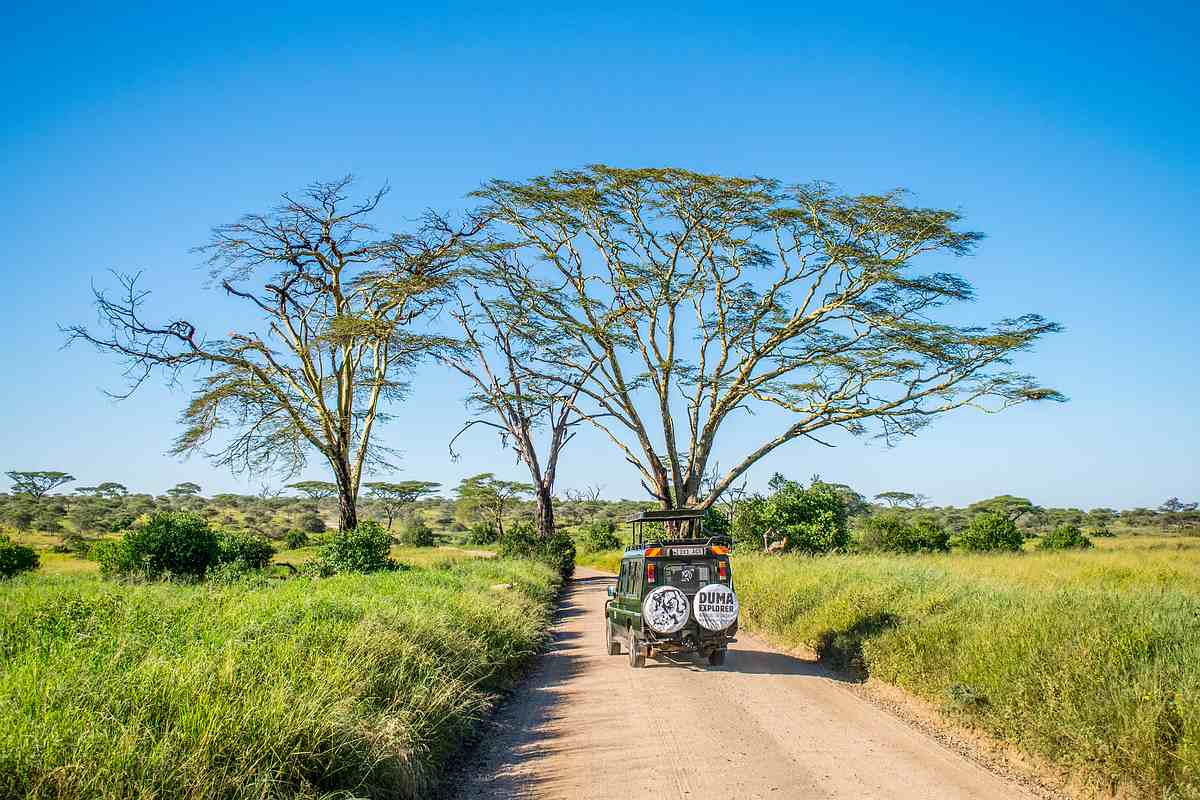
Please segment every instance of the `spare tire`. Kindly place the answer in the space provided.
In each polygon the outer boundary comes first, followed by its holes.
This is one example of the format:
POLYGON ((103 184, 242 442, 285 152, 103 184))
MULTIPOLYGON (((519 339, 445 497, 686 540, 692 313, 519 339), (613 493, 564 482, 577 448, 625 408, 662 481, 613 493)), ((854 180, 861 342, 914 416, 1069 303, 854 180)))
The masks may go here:
POLYGON ((642 622, 656 632, 664 634, 674 633, 682 629, 689 620, 689 602, 684 592, 677 587, 667 585, 657 587, 646 596, 642 605, 642 622))
POLYGON ((713 583, 705 586, 696 593, 693 599, 693 613, 698 623, 707 630, 718 631, 726 629, 738 619, 739 603, 735 592, 725 584, 713 583))

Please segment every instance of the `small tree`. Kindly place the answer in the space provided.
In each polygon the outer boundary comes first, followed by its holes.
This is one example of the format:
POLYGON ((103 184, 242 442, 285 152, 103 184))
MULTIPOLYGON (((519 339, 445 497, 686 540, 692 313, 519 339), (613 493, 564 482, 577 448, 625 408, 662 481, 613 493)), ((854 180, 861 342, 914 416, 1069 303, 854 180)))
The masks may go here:
POLYGON ((182 482, 172 488, 167 490, 167 495, 173 498, 180 499, 194 497, 199 495, 202 487, 196 483, 188 482, 182 482))
POLYGON ((440 487, 441 483, 426 481, 405 481, 403 482, 372 482, 365 485, 370 497, 382 506, 387 520, 387 530, 391 531, 394 519, 407 507, 424 497, 435 494, 440 487))
POLYGON ((970 505, 967 511, 977 514, 988 512, 996 513, 1015 523, 1024 515, 1044 511, 1040 507, 1033 504, 1029 499, 1010 495, 1002 495, 985 500, 979 501, 970 505))
POLYGON ((272 468, 294 476, 314 451, 328 464, 338 487, 341 528, 349 531, 357 526, 356 503, 364 470, 388 468, 395 454, 374 441, 375 427, 386 419, 385 406, 406 394, 401 375, 432 351, 447 344, 445 337, 416 330, 414 324, 439 307, 454 279, 462 242, 480 228, 476 222, 459 229, 430 214, 418 234, 379 236, 369 221, 387 190, 383 189, 356 204, 347 200, 351 178, 311 185, 300 197, 285 195, 279 208, 215 228, 209 243, 201 249, 209 258, 214 283, 256 321, 223 337, 206 335, 199 319, 179 317, 160 322, 146 320, 144 308, 148 294, 137 285, 137 276, 119 276, 120 294, 95 293, 104 331, 78 325, 67 328, 71 341, 83 341, 124 360, 130 393, 158 371, 174 383, 184 370, 197 370, 196 390, 182 415, 184 430, 173 446, 174 454, 206 453, 222 466, 257 473, 272 468), (213 453, 205 450, 220 433, 222 446, 213 453))
POLYGON ((337 495, 337 486, 335 483, 316 480, 308 480, 290 484, 287 487, 303 494, 309 498, 315 505, 323 500, 337 495))
POLYGON ((0 534, 0 578, 10 578, 24 572, 36 569, 39 563, 39 557, 33 548, 13 542, 7 535, 0 534))
POLYGON ((1038 548, 1044 550, 1081 549, 1087 549, 1093 547, 1091 540, 1081 532, 1078 526, 1070 524, 1060 526, 1040 539, 1038 543, 1038 548))
POLYGON ((5 474, 13 481, 12 489, 13 493, 26 494, 36 499, 43 497, 54 489, 76 479, 69 474, 59 471, 9 471, 5 474))
POLYGON ((895 508, 906 506, 912 508, 920 508, 924 506, 928 503, 928 499, 925 495, 901 491, 888 491, 875 495, 875 500, 881 500, 887 503, 890 507, 895 508))
POLYGON ((503 516, 508 505, 514 500, 533 492, 535 488, 531 484, 496 479, 493 473, 483 473, 463 479, 455 491, 458 496, 458 502, 472 508, 495 526, 498 538, 503 541, 504 535, 503 516))
POLYGON ((978 552, 1003 551, 1017 552, 1021 550, 1024 538, 1011 517, 999 511, 983 511, 975 516, 964 530, 958 535, 957 544, 967 550, 978 552))

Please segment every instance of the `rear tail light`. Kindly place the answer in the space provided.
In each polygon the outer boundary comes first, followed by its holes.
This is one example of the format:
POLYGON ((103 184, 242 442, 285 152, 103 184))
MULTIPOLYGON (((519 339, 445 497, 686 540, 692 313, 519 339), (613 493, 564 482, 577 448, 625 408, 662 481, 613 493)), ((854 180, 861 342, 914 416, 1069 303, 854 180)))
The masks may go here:
POLYGON ((656 565, 651 563, 646 565, 646 575, 648 583, 654 583, 656 579, 656 565))
POLYGON ((718 564, 718 573, 720 580, 724 581, 728 579, 728 563, 721 560, 718 564))

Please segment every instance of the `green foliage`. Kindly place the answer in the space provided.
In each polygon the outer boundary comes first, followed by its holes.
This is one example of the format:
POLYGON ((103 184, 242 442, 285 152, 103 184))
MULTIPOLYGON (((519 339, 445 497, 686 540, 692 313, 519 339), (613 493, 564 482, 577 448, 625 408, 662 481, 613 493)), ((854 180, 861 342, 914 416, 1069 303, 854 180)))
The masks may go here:
POLYGON ((923 517, 911 522, 902 514, 892 512, 873 515, 863 522, 864 533, 859 545, 863 551, 910 553, 948 552, 950 548, 950 534, 931 517, 923 517))
POLYGON ((595 519, 586 526, 579 538, 580 549, 585 553, 594 553, 618 548, 623 544, 616 531, 616 526, 612 520, 606 519, 595 519))
POLYGON ((69 474, 59 471, 9 471, 5 473, 12 481, 12 490, 14 494, 25 494, 35 498, 41 498, 54 489, 76 479, 69 474))
POLYGON ((390 558, 391 536, 382 526, 373 521, 363 521, 354 530, 338 532, 321 549, 317 556, 305 566, 310 574, 324 577, 344 573, 367 573, 397 569, 397 564, 390 558))
POLYGON ((751 552, 760 551, 764 548, 762 535, 765 528, 765 517, 768 499, 760 495, 752 495, 737 504, 731 528, 731 534, 737 552, 751 552))
POLYGON ((398 539, 404 545, 416 547, 431 547, 435 545, 436 539, 433 531, 421 516, 414 516, 404 521, 398 539))
POLYGON ((304 532, 313 534, 325 532, 327 526, 321 517, 314 513, 307 513, 300 517, 299 523, 304 532))
POLYGON ((494 524, 489 521, 477 521, 468 528, 465 543, 472 545, 485 545, 495 543, 498 537, 498 533, 494 524))
POLYGON ((245 533, 229 531, 222 531, 217 534, 218 544, 218 562, 225 564, 237 563, 249 570, 263 569, 269 565, 276 551, 274 547, 263 537, 245 533))
POLYGON ((785 550, 811 554, 825 553, 845 549, 849 541, 846 508, 840 494, 829 485, 816 483, 807 489, 795 482, 788 481, 768 499, 762 511, 760 522, 772 541, 786 540, 785 550))
POLYGON ((108 543, 95 551, 102 573, 107 576, 121 576, 154 579, 165 577, 202 578, 210 566, 218 562, 220 551, 218 538, 204 518, 191 512, 159 512, 152 515, 144 526, 127 532, 119 542, 108 543))
POLYGON ((728 516, 715 507, 710 506, 705 512, 702 522, 702 528, 706 534, 714 536, 731 536, 732 524, 728 516))
POLYGON ((554 535, 547 537, 542 537, 533 526, 527 523, 519 523, 507 529, 501 540, 498 552, 501 557, 539 560, 554 566, 564 577, 574 573, 576 550, 574 540, 564 532, 556 531, 554 535))
POLYGON ((435 568, 321 580, 297 579, 264 585, 262 578, 232 580, 226 585, 143 584, 117 587, 87 578, 26 579, 5 589, 0 618, 0 695, 20 702, 0 702, 0 798, 115 800, 133 797, 203 800, 260 800, 288 798, 430 798, 465 741, 476 735, 495 695, 513 685, 546 640, 547 623, 559 580, 551 569, 536 563, 474 558, 435 568), (512 584, 512 590, 492 591, 497 583, 512 584))
POLYGON ((985 511, 974 516, 968 525, 958 536, 955 543, 966 550, 978 552, 1005 551, 1015 552, 1021 550, 1024 537, 1012 519, 1001 511, 985 511))
POLYGON ((33 548, 14 542, 6 535, 0 534, 0 578, 11 578, 23 572, 30 571, 36 569, 39 563, 39 557, 33 548))
POLYGON ((294 530, 287 533, 285 537, 285 542, 288 549, 298 549, 306 546, 309 542, 309 538, 306 532, 299 530, 294 530))
POLYGON ((1038 543, 1038 548, 1044 550, 1085 549, 1093 547, 1091 540, 1083 534, 1079 527, 1072 525, 1061 525, 1041 538, 1038 543))

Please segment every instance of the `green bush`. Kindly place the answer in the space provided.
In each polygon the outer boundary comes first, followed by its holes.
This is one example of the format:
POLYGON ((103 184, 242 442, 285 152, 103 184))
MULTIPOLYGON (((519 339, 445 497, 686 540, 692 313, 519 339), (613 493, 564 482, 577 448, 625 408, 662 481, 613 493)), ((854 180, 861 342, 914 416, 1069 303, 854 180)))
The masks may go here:
POLYGON ((466 544, 473 545, 485 545, 495 543, 498 537, 497 528, 490 522, 482 521, 473 524, 467 530, 467 534, 464 540, 466 544))
POLYGON ((896 512, 888 512, 868 517, 864 523, 864 531, 859 547, 865 551, 912 553, 949 552, 949 534, 932 518, 922 518, 911 523, 902 515, 896 512))
POLYGON ((414 516, 404 522, 400 530, 399 541, 405 545, 415 547, 430 547, 434 545, 436 540, 432 529, 425 523, 424 519, 418 516, 414 516))
POLYGON ((217 536, 203 517, 190 512, 159 512, 152 515, 144 526, 127 532, 120 541, 107 543, 95 550, 102 574, 109 576, 122 576, 152 579, 168 577, 203 578, 209 567, 219 562, 220 546, 217 536))
POLYGON ((306 572, 324 577, 344 573, 369 573, 397 568, 397 564, 390 558, 391 536, 379 523, 372 521, 363 521, 353 530, 340 532, 334 536, 321 549, 316 557, 306 565, 306 572))
POLYGON ((108 528, 109 532, 116 533, 120 533, 129 529, 136 523, 137 516, 133 514, 126 513, 115 516, 109 523, 108 528))
POLYGON ((819 554, 845 549, 849 541, 846 507, 842 498, 832 487, 819 483, 807 489, 795 482, 788 482, 767 500, 762 518, 763 529, 773 532, 772 541, 787 538, 786 550, 808 554, 819 554))
POLYGON ((1021 550, 1024 537, 1013 521, 999 512, 984 512, 976 515, 958 536, 956 543, 965 550, 978 552, 1007 551, 1015 552, 1021 550))
POLYGON ((39 563, 39 558, 33 548, 14 542, 6 535, 0 534, 0 578, 10 578, 22 572, 29 571, 36 569, 39 563))
POLYGON ((703 530, 707 535, 714 536, 731 536, 732 524, 729 517, 716 508, 710 506, 706 511, 702 521, 702 526, 703 530))
POLYGON ((501 557, 530 559, 539 560, 552 565, 564 576, 568 576, 574 572, 576 551, 573 539, 564 532, 558 531, 548 537, 542 537, 533 526, 527 523, 520 523, 510 527, 501 539, 498 552, 501 557))
POLYGON ((221 564, 238 563, 251 570, 263 569, 269 565, 276 551, 270 543, 260 536, 230 531, 221 531, 218 535, 218 560, 221 564))
POLYGON ((299 530, 294 530, 287 533, 285 537, 285 542, 288 549, 296 549, 304 547, 309 543, 309 538, 306 532, 299 530))
POLYGON ((735 549, 739 552, 755 552, 762 551, 763 547, 762 531, 764 530, 764 517, 768 499, 760 495, 753 495, 737 504, 730 532, 734 542, 735 549))
POLYGON ((585 553, 592 553, 621 548, 622 542, 616 531, 616 525, 609 519, 596 519, 588 524, 579 538, 580 549, 585 553))
POLYGON ((299 523, 302 529, 307 533, 321 533, 326 531, 326 525, 319 515, 312 513, 308 513, 300 516, 299 523))
POLYGON ((1038 544, 1038 548, 1044 550, 1085 549, 1093 547, 1091 540, 1075 525, 1067 524, 1058 527, 1041 538, 1038 544))

